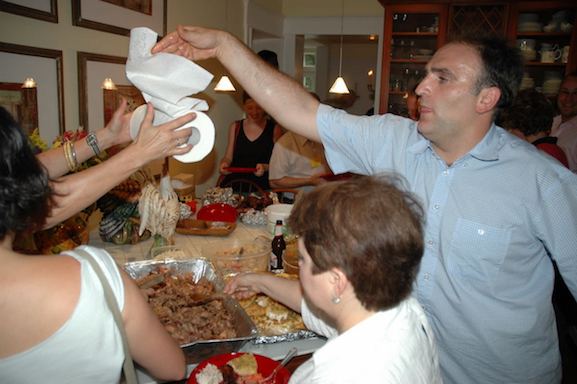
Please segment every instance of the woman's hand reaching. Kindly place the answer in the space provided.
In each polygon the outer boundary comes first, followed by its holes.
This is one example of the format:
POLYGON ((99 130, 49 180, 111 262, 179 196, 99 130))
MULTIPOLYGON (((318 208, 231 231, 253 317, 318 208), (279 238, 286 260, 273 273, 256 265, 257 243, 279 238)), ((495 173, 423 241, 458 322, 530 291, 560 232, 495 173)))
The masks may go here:
POLYGON ((177 129, 194 119, 196 115, 192 113, 185 115, 158 126, 152 126, 154 113, 154 109, 151 103, 148 103, 146 114, 137 137, 132 144, 144 161, 145 164, 167 157, 177 155, 182 155, 188 152, 192 149, 192 145, 189 144, 179 147, 187 142, 192 132, 192 128, 177 129))
POLYGON ((262 277, 257 274, 249 273, 243 273, 237 275, 224 286, 223 292, 230 294, 235 298, 240 300, 248 298, 258 293, 262 292, 259 282, 260 277, 262 277))

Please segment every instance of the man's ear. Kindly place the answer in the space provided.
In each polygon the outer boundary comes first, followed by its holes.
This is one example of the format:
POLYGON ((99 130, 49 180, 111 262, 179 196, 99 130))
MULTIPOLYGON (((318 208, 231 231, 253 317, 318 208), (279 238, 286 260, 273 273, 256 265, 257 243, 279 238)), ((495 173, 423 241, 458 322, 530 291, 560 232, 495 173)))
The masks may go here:
POLYGON ((478 100, 476 108, 476 113, 482 114, 493 111, 494 108, 500 99, 501 95, 501 91, 498 87, 493 86, 493 87, 484 88, 480 92, 478 96, 478 100))

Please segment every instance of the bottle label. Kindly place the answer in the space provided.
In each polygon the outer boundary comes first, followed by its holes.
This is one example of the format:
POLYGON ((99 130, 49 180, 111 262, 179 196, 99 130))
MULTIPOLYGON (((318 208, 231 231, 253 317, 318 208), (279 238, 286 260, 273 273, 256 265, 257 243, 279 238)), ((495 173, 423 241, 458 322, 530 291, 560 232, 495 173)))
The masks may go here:
POLYGON ((284 249, 278 257, 274 252, 270 252, 270 264, 271 270, 276 270, 281 269, 283 268, 282 261, 282 257, 284 253, 284 249))

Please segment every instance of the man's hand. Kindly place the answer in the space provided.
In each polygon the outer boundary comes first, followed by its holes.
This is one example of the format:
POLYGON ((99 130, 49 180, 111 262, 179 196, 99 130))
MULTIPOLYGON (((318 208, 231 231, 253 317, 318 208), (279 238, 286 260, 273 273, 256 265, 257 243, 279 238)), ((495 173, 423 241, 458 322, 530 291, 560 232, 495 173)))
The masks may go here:
POLYGON ((219 44, 221 39, 225 38, 227 32, 195 26, 185 26, 179 25, 177 30, 166 36, 153 47, 152 54, 161 53, 169 53, 179 55, 194 61, 217 57, 219 44))

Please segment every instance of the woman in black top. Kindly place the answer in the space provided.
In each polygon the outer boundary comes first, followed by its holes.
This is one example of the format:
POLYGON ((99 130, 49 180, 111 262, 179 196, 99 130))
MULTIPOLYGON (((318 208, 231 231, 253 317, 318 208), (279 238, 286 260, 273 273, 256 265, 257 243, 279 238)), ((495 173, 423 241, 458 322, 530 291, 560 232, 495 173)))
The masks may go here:
POLYGON ((282 129, 273 122, 267 119, 265 111, 245 92, 243 96, 243 108, 247 117, 230 125, 226 155, 221 159, 219 171, 224 177, 218 186, 223 186, 236 179, 247 179, 256 183, 263 189, 270 189, 268 178, 269 162, 275 142, 282 136, 282 129), (255 168, 254 173, 235 173, 228 171, 228 168, 255 168))

